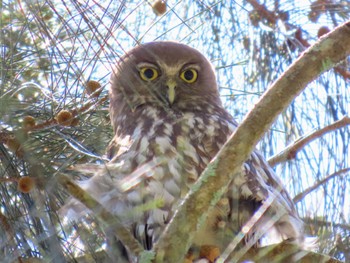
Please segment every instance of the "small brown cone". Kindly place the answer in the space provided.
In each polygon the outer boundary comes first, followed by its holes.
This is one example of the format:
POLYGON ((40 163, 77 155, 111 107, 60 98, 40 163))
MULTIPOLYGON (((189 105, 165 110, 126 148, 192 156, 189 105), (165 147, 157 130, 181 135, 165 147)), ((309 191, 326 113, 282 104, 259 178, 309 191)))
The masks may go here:
POLYGON ((101 85, 98 81, 92 80, 90 80, 86 82, 85 87, 87 93, 92 97, 98 97, 101 93, 101 85))
POLYGON ((30 129, 36 125, 36 121, 34 117, 32 116, 25 116, 23 119, 23 128, 26 129, 30 129))
POLYGON ((58 124, 65 126, 70 126, 73 120, 73 114, 69 111, 65 110, 61 110, 56 116, 55 118, 58 124))
POLYGON ((23 176, 25 177, 21 177, 18 181, 18 185, 17 187, 18 191, 19 191, 23 193, 29 193, 33 188, 35 184, 34 179, 28 176, 23 176))
POLYGON ((157 16, 161 16, 162 15, 166 12, 167 8, 166 1, 164 0, 157 0, 152 4, 152 8, 154 12, 157 16))
POLYGON ((318 33, 317 32, 318 38, 319 38, 324 35, 330 32, 331 31, 327 26, 323 26, 319 28, 318 33))

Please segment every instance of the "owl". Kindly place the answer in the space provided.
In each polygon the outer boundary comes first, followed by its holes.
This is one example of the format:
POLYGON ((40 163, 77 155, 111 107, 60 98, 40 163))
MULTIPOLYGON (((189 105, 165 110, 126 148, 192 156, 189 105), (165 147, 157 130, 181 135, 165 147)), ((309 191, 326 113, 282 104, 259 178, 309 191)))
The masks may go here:
MULTIPOLYGON (((202 172, 236 128, 237 124, 233 118, 224 108, 220 99, 216 78, 212 65, 199 51, 181 43, 165 41, 139 45, 122 56, 113 69, 110 84, 110 116, 114 134, 108 149, 109 163, 89 180, 79 183, 93 196, 111 212, 119 217, 125 225, 143 245, 145 249, 151 249, 170 220, 178 206, 202 172)), ((228 190, 218 203, 194 238, 191 251, 205 247, 217 248, 221 252, 242 230, 245 235, 240 245, 252 242, 255 246, 287 240, 302 243, 304 239, 303 225, 288 194, 275 174, 258 151, 254 151, 242 167, 241 172, 230 184, 228 190), (248 229, 242 229, 253 216, 257 218, 248 229)), ((86 210, 81 206, 71 203, 66 211, 70 216, 74 217, 85 214, 86 210)), ((127 250, 119 255, 127 262, 137 261, 128 256, 127 250)), ((207 262, 214 262, 215 258, 206 258, 207 262)))

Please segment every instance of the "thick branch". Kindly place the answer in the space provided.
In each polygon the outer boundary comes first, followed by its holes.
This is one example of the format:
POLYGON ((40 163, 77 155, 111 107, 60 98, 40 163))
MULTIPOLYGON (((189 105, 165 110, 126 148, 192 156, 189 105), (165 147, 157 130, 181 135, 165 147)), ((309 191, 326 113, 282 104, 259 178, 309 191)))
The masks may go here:
POLYGON ((314 45, 304 52, 296 62, 292 64, 282 76, 274 83, 246 117, 242 123, 205 170, 199 179, 190 191, 155 246, 156 258, 157 262, 181 262, 190 246, 195 232, 207 216, 209 208, 215 205, 226 190, 230 182, 240 171, 243 163, 248 157, 263 134, 272 124, 276 118, 307 85, 321 73, 329 69, 347 57, 350 53, 350 23, 349 21, 323 37, 314 45))
POLYGON ((281 152, 275 155, 268 160, 270 166, 274 166, 282 162, 295 158, 297 153, 306 145, 316 139, 332 131, 334 131, 344 127, 348 125, 350 125, 350 119, 348 116, 344 116, 343 118, 335 122, 334 123, 314 132, 304 137, 302 137, 297 140, 292 144, 288 146, 281 152))
MULTIPOLYGON (((280 243, 280 244, 268 246, 260 248, 253 248, 248 251, 245 255, 241 262, 257 262, 261 263, 264 262, 283 263, 290 262, 294 262, 297 257, 299 263, 313 263, 317 262, 322 263, 342 263, 340 261, 330 258, 330 256, 303 250, 297 246, 293 244, 287 243, 280 243)), ((106 257, 106 253, 103 251, 99 251, 94 254, 94 259, 100 262, 104 262, 110 260, 106 257)), ((86 255, 79 257, 75 258, 77 263, 83 263, 90 262, 91 255, 86 255)))
POLYGON ((331 179, 337 176, 341 175, 350 171, 350 168, 345 168, 347 169, 343 169, 336 172, 327 176, 321 180, 316 183, 312 186, 306 189, 302 192, 298 194, 293 198, 293 202, 296 203, 300 201, 307 195, 316 189, 320 186, 326 183, 331 179))

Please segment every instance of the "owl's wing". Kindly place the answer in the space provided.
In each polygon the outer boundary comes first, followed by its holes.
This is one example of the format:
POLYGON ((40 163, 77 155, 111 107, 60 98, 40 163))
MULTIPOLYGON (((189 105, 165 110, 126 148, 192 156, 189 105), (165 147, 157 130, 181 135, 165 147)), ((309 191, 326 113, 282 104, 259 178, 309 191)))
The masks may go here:
POLYGON ((126 136, 122 138, 117 135, 116 134, 109 144, 107 148, 107 158, 110 159, 114 158, 113 159, 117 158, 121 155, 129 151, 130 147, 133 145, 134 141, 130 136, 126 136))
POLYGON ((262 203, 255 215, 261 215, 256 217, 254 229, 265 237, 264 242, 268 244, 280 242, 284 240, 289 240, 298 242, 300 245, 304 240, 303 222, 299 217, 294 204, 282 183, 275 173, 258 151, 254 151, 244 165, 244 173, 246 184, 244 188, 242 188, 242 195, 246 198, 251 198, 262 203))
MULTIPOLYGON (((133 144, 133 140, 128 135, 124 138, 119 138, 115 136, 107 148, 107 157, 109 158, 113 157, 114 161, 112 165, 108 164, 80 164, 70 167, 66 172, 71 175, 82 178, 88 178, 88 179, 77 181, 77 184, 103 205, 107 200, 109 205, 115 200, 119 198, 122 192, 119 186, 118 179, 118 175, 122 172, 120 163, 117 159, 128 153, 133 144)), ((91 212, 84 205, 74 198, 69 198, 64 206, 59 211, 60 216, 71 221, 77 220, 91 212)))
MULTIPOLYGON (((69 168, 65 173, 71 177, 89 178, 88 179, 76 181, 78 185, 95 199, 101 203, 101 199, 104 193, 110 191, 113 183, 111 177, 105 175, 107 171, 105 165, 91 164, 81 164, 69 168)), ((89 209, 76 199, 71 196, 65 203, 65 205, 60 208, 58 212, 60 217, 67 221, 74 221, 78 220, 91 212, 89 209)))
MULTIPOLYGON (((134 160, 145 158, 138 150, 141 143, 139 139, 134 140, 127 136, 122 139, 115 137, 110 144, 108 153, 112 159, 109 163, 103 164, 82 164, 71 167, 67 172, 80 178, 89 177, 85 180, 76 181, 77 184, 101 204, 104 208, 113 213, 122 217, 131 210, 130 202, 136 198, 138 202, 141 197, 135 193, 134 189, 147 178, 152 177, 155 168, 165 162, 164 158, 154 158, 139 165, 134 160)), ((59 214, 70 221, 77 220, 91 212, 88 208, 74 198, 70 198, 60 210, 59 214)))
MULTIPOLYGON (((303 229, 303 222, 299 217, 294 204, 281 181, 258 150, 254 150, 250 156, 245 162, 242 167, 242 172, 233 179, 229 189, 228 198, 235 201, 237 207, 231 207, 230 219, 234 218, 242 224, 249 222, 246 229, 252 229, 249 232, 257 237, 258 235, 266 237, 265 240, 268 244, 279 242, 287 239, 296 240, 302 242, 304 238, 303 229)), ((225 112, 221 115, 219 132, 223 132, 222 137, 227 140, 236 129, 238 125, 229 114, 225 112), (224 130, 228 127, 229 131, 224 130)), ((212 142, 208 140, 203 142, 206 146, 207 151, 211 151, 215 152, 217 147, 217 142, 212 142)), ((219 149, 224 145, 220 141, 219 149)))

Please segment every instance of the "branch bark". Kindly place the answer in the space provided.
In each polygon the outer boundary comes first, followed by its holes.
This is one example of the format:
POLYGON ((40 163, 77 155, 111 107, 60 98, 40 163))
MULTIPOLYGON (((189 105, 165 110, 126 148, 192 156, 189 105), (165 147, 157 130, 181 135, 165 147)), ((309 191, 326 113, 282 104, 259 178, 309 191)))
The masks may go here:
POLYGON ((231 180, 240 172, 242 164, 249 156, 260 138, 272 124, 276 118, 306 86, 320 74, 328 70, 344 59, 350 54, 350 20, 323 37, 314 45, 305 51, 267 91, 256 105, 247 115, 242 123, 207 167, 199 179, 189 192, 167 227, 154 247, 156 254, 155 262, 181 262, 190 246, 195 232, 207 216, 208 210, 214 206, 226 190, 231 180))
POLYGON ((306 145, 316 139, 330 132, 344 127, 348 125, 350 125, 350 119, 348 116, 344 116, 343 118, 338 121, 334 122, 334 123, 314 132, 306 136, 302 137, 298 139, 292 144, 288 146, 282 151, 269 159, 268 162, 270 166, 275 166, 278 164, 294 158, 295 158, 297 153, 306 145))
MULTIPOLYGON (((276 263, 295 262, 296 258, 301 259, 297 262, 302 263, 312 263, 316 262, 323 263, 341 263, 343 262, 333 259, 329 256, 308 251, 302 250, 295 245, 286 243, 280 243, 280 244, 259 248, 253 248, 248 251, 242 260, 242 262, 250 262, 269 263, 271 262, 276 263)), ((104 262, 108 259, 104 251, 99 251, 94 254, 94 258, 100 262, 104 262)), ((91 262, 91 255, 85 255, 80 257, 75 258, 77 263, 86 263, 91 262)))

